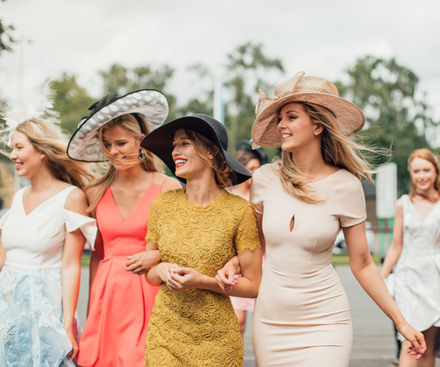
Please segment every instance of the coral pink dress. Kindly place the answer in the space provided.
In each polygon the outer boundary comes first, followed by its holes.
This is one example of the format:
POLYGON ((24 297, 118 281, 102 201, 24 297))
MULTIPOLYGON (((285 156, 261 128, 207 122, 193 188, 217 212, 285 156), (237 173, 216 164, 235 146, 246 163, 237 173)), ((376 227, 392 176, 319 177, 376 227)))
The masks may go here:
POLYGON ((145 239, 150 205, 153 200, 161 191, 161 185, 157 184, 153 180, 134 210, 126 220, 122 218, 117 207, 110 188, 106 190, 96 208, 96 218, 103 241, 104 257, 99 264, 90 295, 89 314, 79 346, 78 365, 85 367, 93 366, 98 367, 135 367, 144 365, 144 352, 147 335, 148 324, 158 287, 150 286, 143 275, 139 276, 126 270, 126 261, 128 256, 144 251, 146 247, 145 239))

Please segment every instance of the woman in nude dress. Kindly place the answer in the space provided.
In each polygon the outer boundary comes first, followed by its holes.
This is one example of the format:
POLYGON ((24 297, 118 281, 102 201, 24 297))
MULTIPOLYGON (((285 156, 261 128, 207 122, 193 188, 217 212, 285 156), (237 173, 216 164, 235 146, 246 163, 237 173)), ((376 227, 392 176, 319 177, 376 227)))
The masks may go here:
MULTIPOLYGON (((365 233, 366 208, 360 176, 371 179, 371 170, 359 152, 365 149, 348 138, 361 129, 365 122, 364 115, 357 106, 338 96, 337 88, 329 81, 316 77, 305 77, 303 72, 277 86, 274 99, 269 98, 260 91, 260 100, 252 133, 254 146, 273 147, 281 146, 282 158, 274 163, 263 166, 254 174, 250 201, 255 206, 261 239, 266 248, 266 264, 255 308, 253 326, 253 342, 258 366, 310 366, 343 367, 349 365, 353 335, 349 303, 336 272, 331 263, 332 250, 336 236, 342 227, 346 241, 352 270, 356 278, 369 295, 394 322, 399 330, 412 345, 407 351, 421 357, 426 348, 423 334, 418 332, 405 320, 388 292, 380 274, 370 255, 365 233)), ((226 285, 237 269, 233 259, 217 276, 218 281, 226 285)))

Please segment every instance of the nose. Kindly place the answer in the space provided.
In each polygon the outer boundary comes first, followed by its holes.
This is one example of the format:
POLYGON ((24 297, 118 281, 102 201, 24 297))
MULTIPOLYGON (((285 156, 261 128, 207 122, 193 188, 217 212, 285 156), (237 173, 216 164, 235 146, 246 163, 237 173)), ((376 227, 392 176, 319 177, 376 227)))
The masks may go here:
POLYGON ((109 150, 109 153, 112 155, 117 155, 118 153, 118 151, 116 145, 112 144, 109 150))
POLYGON ((173 158, 177 157, 180 153, 178 147, 176 146, 178 145, 174 146, 172 152, 172 156, 173 158))
POLYGON ((10 153, 9 158, 9 159, 13 161, 14 160, 17 158, 17 155, 14 150, 10 153))

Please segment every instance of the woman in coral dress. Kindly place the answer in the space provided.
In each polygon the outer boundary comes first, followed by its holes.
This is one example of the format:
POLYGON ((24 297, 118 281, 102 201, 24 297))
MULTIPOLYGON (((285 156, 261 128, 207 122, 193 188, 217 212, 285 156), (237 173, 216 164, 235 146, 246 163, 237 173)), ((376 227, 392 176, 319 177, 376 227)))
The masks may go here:
POLYGON ((135 92, 119 98, 113 94, 105 97, 93 107, 92 113, 80 127, 71 140, 68 152, 71 157, 80 160, 96 161, 106 158, 109 162, 109 169, 103 177, 92 184, 87 193, 91 205, 90 209, 97 220, 99 233, 96 249, 92 254, 90 269, 90 280, 91 284, 88 317, 80 343, 78 363, 84 367, 95 366, 110 367, 143 366, 143 354, 147 333, 148 322, 158 288, 147 283, 145 277, 141 275, 160 260, 158 253, 145 253, 145 238, 150 205, 153 199, 161 192, 180 187, 177 181, 160 173, 158 163, 152 154, 140 148, 141 139, 154 127, 163 122, 167 113, 166 99, 160 92, 147 90, 135 92))
POLYGON ((215 279, 216 272, 237 253, 242 265, 242 276, 230 291, 233 296, 253 297, 257 296, 261 273, 261 254, 254 210, 248 201, 225 190, 231 184, 238 184, 250 178, 250 173, 236 160, 226 152, 227 146, 226 130, 221 123, 206 115, 195 115, 178 119, 163 126, 146 137, 142 144, 150 149, 164 161, 175 175, 187 184, 186 188, 159 195, 152 204, 148 223, 147 248, 152 251, 159 249, 162 263, 149 270, 148 279, 152 284, 161 285, 151 317, 145 353, 145 365, 153 367, 161 366, 174 367, 215 367, 219 366, 238 367, 243 365, 243 351, 239 328, 230 299, 218 285, 215 279))

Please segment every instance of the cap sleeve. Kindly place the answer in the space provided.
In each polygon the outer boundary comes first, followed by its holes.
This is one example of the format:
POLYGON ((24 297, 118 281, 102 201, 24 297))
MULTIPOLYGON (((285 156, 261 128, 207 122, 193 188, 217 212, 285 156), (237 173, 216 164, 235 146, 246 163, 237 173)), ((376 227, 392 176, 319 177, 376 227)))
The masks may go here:
POLYGON ((9 210, 5 213, 4 213, 0 219, 0 229, 3 229, 3 227, 6 222, 9 215, 10 210, 9 210))
POLYGON ((67 231, 72 232, 78 229, 80 229, 82 233, 86 239, 86 242, 93 251, 94 247, 97 233, 97 227, 95 219, 75 212, 64 209, 65 218, 64 222, 66 226, 67 231))
POLYGON ((157 226, 158 214, 160 206, 160 195, 158 195, 152 202, 150 206, 147 227, 147 233, 145 239, 147 243, 150 239, 156 246, 158 243, 158 237, 157 226))
POLYGON ((339 199, 337 204, 340 208, 341 213, 340 218, 341 227, 350 227, 365 221, 367 217, 366 210, 365 196, 361 182, 352 174, 347 172, 347 175, 344 180, 339 185, 339 199))
POLYGON ((253 175, 250 192, 250 203, 254 206, 256 214, 263 214, 264 208, 264 198, 266 189, 268 185, 271 180, 276 175, 274 171, 273 164, 268 164, 259 168, 253 175))
POLYGON ((238 254, 240 254, 247 250, 253 251, 261 247, 260 245, 257 226, 256 223, 256 218, 254 208, 246 201, 246 206, 243 211, 243 215, 240 221, 236 232, 235 239, 235 246, 238 254))

